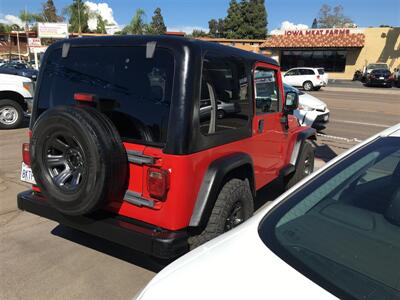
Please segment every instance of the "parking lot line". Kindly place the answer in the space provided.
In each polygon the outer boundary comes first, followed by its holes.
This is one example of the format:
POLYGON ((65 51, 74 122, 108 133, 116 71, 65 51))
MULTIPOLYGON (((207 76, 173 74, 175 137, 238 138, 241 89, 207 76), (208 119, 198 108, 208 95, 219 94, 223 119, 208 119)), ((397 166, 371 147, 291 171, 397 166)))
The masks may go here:
POLYGON ((367 126, 371 126, 378 127, 387 128, 391 127, 391 125, 379 124, 374 123, 360 122, 344 120, 340 120, 334 119, 330 121, 332 122, 345 123, 352 124, 363 125, 367 126))

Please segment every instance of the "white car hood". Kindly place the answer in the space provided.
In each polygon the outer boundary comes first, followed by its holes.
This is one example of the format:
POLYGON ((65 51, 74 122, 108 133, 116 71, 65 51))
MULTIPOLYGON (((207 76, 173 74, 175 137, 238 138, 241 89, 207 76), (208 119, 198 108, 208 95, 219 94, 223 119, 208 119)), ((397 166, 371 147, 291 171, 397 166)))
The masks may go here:
POLYGON ((141 293, 138 298, 142 300, 159 299, 187 300, 226 299, 232 300, 239 299, 308 299, 337 299, 332 295, 317 285, 288 265, 267 248, 260 238, 257 231, 258 225, 263 215, 258 214, 244 224, 196 249, 169 265, 158 274, 141 293))
POLYGON ((319 99, 307 93, 303 93, 305 94, 299 95, 299 104, 304 105, 311 107, 315 109, 322 109, 326 107, 327 106, 326 103, 325 103, 319 99))

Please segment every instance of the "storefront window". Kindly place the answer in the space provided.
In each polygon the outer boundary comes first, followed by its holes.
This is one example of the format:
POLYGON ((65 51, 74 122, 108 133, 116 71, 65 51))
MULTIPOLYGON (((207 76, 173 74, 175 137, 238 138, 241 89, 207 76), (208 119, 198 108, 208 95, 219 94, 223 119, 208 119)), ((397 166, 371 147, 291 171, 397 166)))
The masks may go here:
POLYGON ((312 51, 308 50, 285 50, 281 52, 281 66, 284 71, 288 70, 295 67, 322 67, 328 72, 344 72, 346 63, 346 50, 316 50, 312 51))

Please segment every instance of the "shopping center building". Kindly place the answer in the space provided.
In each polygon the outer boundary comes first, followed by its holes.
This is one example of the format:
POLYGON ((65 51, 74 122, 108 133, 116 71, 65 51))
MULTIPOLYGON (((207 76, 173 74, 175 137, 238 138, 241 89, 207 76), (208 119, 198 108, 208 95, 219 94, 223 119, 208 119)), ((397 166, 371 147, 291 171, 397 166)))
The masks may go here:
POLYGON ((341 28, 296 30, 278 31, 269 37, 265 42, 260 45, 260 49, 261 53, 272 57, 279 61, 284 71, 294 67, 324 67, 326 71, 331 79, 351 79, 355 71, 358 69, 362 70, 367 64, 379 62, 387 63, 391 71, 400 67, 400 27, 391 28, 389 27, 381 27, 377 28, 341 28))

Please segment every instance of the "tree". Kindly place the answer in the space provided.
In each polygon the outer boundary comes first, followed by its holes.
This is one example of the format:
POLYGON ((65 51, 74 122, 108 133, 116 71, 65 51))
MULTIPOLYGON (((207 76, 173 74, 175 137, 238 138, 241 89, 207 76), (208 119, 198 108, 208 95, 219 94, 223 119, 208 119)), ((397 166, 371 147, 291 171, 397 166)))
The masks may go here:
POLYGON ((229 7, 227 11, 227 16, 225 19, 225 36, 228 38, 240 38, 239 30, 243 22, 242 5, 240 4, 235 0, 231 0, 229 4, 229 7))
POLYGON ((315 28, 313 29, 318 28, 318 22, 316 18, 314 18, 311 28, 315 28))
POLYGON ((212 19, 208 22, 209 28, 209 35, 212 37, 217 37, 218 31, 218 21, 216 19, 212 19))
POLYGON ((194 29, 192 32, 192 34, 188 36, 195 37, 208 37, 208 35, 205 31, 197 29, 194 29))
POLYGON ((146 33, 153 34, 166 34, 164 33, 168 30, 167 29, 165 25, 163 17, 161 13, 161 9, 160 8, 156 8, 152 17, 152 21, 150 23, 147 27, 146 33))
POLYGON ((210 34, 215 34, 215 27, 218 27, 217 34, 218 37, 236 38, 259 39, 264 39, 267 34, 267 13, 264 0, 242 0, 238 2, 235 0, 231 0, 227 11, 227 15, 225 19, 219 19, 218 23, 215 23, 214 20, 210 20, 209 24, 210 28, 210 34))
POLYGON ((225 37, 225 28, 224 19, 220 18, 218 20, 214 19, 212 19, 208 22, 209 26, 209 32, 208 34, 210 37, 219 38, 225 37))
POLYGON ((103 17, 99 14, 98 13, 96 17, 97 21, 96 33, 100 33, 104 34, 108 32, 106 32, 106 28, 107 22, 102 18, 103 17))
POLYGON ((72 32, 84 33, 89 32, 88 22, 89 18, 89 8, 84 4, 82 0, 73 0, 73 3, 65 8, 64 12, 69 18, 69 31, 72 32))
POLYGON ((19 17, 21 20, 25 25, 25 30, 29 30, 36 22, 42 22, 44 21, 42 15, 38 14, 31 13, 27 11, 21 11, 19 17))
POLYGON ((340 5, 336 6, 332 9, 330 5, 324 4, 321 8, 318 15, 318 20, 319 28, 328 28, 343 27, 347 27, 353 23, 353 22, 350 18, 345 16, 343 12, 343 7, 340 5))
POLYGON ((243 22, 243 26, 239 27, 239 31, 241 38, 254 39, 264 39, 267 34, 267 14, 265 6, 264 0, 252 0, 246 1, 242 0, 241 4, 242 6, 243 22))
POLYGON ((63 21, 63 20, 62 16, 58 16, 57 13, 56 8, 54 4, 53 0, 48 0, 42 4, 42 11, 41 15, 44 21, 47 22, 59 22, 63 21))
POLYGON ((145 15, 145 13, 143 9, 137 9, 134 16, 131 21, 130 24, 124 27, 121 33, 123 34, 127 34, 142 35, 146 30, 147 25, 145 23, 143 19, 145 15))

